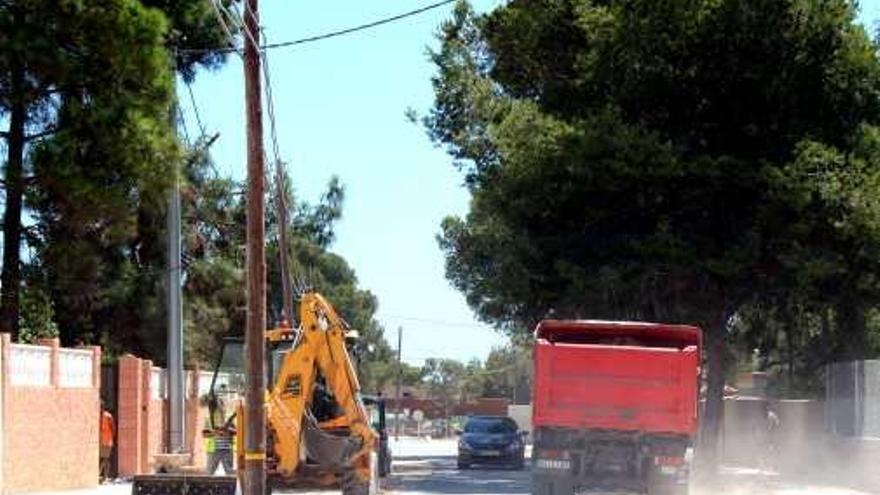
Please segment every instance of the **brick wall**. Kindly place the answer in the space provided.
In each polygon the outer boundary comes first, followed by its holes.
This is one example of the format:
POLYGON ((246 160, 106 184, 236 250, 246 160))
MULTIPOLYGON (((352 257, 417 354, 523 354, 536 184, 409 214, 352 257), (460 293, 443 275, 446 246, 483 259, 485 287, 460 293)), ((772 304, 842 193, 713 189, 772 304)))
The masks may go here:
POLYGON ((154 458, 155 454, 166 452, 167 428, 167 417, 166 402, 163 396, 164 386, 156 390, 157 381, 154 376, 159 375, 159 382, 164 379, 164 375, 159 368, 153 368, 151 361, 144 361, 144 375, 147 379, 146 387, 149 393, 146 403, 146 430, 143 439, 145 443, 143 449, 147 454, 142 461, 142 472, 150 473, 155 471, 154 458))
POLYGON ((0 338, 2 397, 3 436, 2 441, 2 475, 0 489, 4 494, 95 487, 98 482, 98 451, 100 408, 99 390, 100 370, 100 348, 89 348, 87 353, 73 353, 59 348, 57 339, 43 343, 48 352, 48 380, 41 382, 43 374, 34 372, 33 362, 24 367, 17 358, 22 350, 40 353, 37 346, 12 346, 9 335, 3 334, 0 338), (84 384, 77 378, 70 380, 69 376, 75 374, 59 365, 59 354, 70 355, 80 363, 91 364, 92 372, 84 384), (28 373, 39 378, 28 378, 28 373))
POLYGON ((117 433, 117 447, 116 451, 119 476, 125 477, 144 472, 141 460, 146 455, 143 451, 142 433, 146 427, 143 411, 145 396, 149 397, 149 390, 145 390, 143 382, 143 365, 141 360, 131 355, 124 355, 118 361, 118 376, 117 433))
MULTIPOLYGON (((161 369, 153 367, 152 362, 128 354, 119 358, 118 401, 118 424, 117 457, 119 477, 124 477, 155 472, 154 455, 165 452, 168 435, 168 405, 164 390, 165 373, 161 369)), ((207 413, 201 405, 198 396, 198 372, 187 372, 188 390, 185 407, 186 450, 193 454, 191 465, 202 467, 207 465, 202 430, 207 413)))

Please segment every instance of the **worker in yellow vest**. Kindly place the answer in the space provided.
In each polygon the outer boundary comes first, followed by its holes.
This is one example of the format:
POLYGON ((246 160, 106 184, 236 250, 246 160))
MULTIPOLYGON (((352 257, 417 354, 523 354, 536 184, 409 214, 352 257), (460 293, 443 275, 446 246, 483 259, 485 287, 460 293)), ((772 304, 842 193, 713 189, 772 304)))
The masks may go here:
POLYGON ((233 464, 236 432, 234 425, 234 416, 226 419, 222 402, 217 398, 215 404, 211 408, 214 420, 203 432, 207 457, 207 473, 214 475, 217 469, 221 463, 225 474, 230 475, 234 473, 233 464))

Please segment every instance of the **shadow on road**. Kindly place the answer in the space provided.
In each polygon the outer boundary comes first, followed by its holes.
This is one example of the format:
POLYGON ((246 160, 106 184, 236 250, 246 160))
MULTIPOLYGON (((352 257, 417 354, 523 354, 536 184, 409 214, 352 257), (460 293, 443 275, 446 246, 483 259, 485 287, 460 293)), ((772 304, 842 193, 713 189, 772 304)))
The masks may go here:
POLYGON ((408 456, 395 458, 394 472, 388 481, 388 487, 395 492, 415 492, 439 494, 529 494, 529 472, 495 467, 476 467, 466 470, 457 470, 454 456, 408 456))

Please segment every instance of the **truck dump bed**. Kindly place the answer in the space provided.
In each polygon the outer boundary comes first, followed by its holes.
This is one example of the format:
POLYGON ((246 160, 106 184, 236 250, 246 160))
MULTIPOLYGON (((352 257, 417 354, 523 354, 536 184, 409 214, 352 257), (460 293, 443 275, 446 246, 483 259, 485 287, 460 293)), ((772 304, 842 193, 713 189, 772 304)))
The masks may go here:
POLYGON ((545 320, 536 329, 533 423, 535 427, 565 427, 579 429, 602 429, 638 432, 648 434, 680 434, 692 436, 697 428, 697 393, 701 340, 699 328, 687 326, 620 322, 545 320))

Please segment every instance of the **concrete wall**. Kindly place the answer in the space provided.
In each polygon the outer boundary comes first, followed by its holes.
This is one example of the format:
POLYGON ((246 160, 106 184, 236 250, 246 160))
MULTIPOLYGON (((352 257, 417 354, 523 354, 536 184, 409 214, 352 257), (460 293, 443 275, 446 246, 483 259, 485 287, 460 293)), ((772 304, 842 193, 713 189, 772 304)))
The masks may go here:
POLYGON ((864 402, 863 423, 863 436, 874 437, 880 437, 880 360, 869 360, 864 362, 864 394, 863 398, 864 402))
POLYGON ((519 429, 525 431, 529 432, 527 441, 531 441, 533 429, 532 424, 532 405, 508 405, 508 416, 514 420, 517 424, 519 429))
POLYGON ((96 347, 80 350, 60 349, 57 339, 42 342, 40 346, 25 346, 11 343, 8 334, 0 336, 2 396, 3 435, 2 441, 2 475, 0 490, 3 494, 96 487, 98 480, 98 452, 100 409, 99 391, 100 369, 100 349, 96 347))

